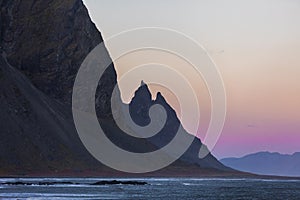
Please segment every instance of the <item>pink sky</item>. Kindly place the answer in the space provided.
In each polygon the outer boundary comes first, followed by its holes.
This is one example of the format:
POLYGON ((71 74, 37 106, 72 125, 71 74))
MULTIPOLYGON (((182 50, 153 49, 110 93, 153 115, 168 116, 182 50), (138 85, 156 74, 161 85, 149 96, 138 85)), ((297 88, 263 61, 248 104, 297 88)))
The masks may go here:
MULTIPOLYGON (((217 65, 224 81, 227 95, 227 118, 222 134, 212 153, 219 158, 243 155, 259 151, 276 151, 282 153, 291 153, 300 151, 300 38, 300 2, 293 0, 254 0, 248 1, 232 0, 226 1, 218 0, 200 1, 192 0, 188 2, 177 0, 169 0, 163 1, 159 0, 147 1, 133 0, 129 1, 119 0, 112 1, 108 0, 97 1, 93 0, 85 0, 92 18, 106 39, 125 30, 144 26, 170 28, 181 32, 191 37, 204 46, 217 65)), ((177 62, 172 66, 177 69, 181 69, 189 76, 194 87, 198 89, 198 98, 207 98, 207 92, 201 85, 203 80, 197 78, 181 63, 177 62)), ((141 57, 137 57, 129 62, 124 59, 115 64, 119 75, 125 73, 136 60, 141 60, 141 57)), ((163 93, 171 105, 176 108, 178 105, 172 96, 165 91, 163 93)), ((209 101, 205 100, 201 106, 205 111, 209 112, 209 101)), ((140 80, 134 80, 137 88, 140 80)), ((123 95, 129 97, 127 93, 123 88, 123 95)), ((204 119, 210 115, 204 112, 204 119)), ((203 127, 207 126, 207 119, 203 127)), ((113 48, 108 50, 113 53, 113 48)), ((187 130, 189 125, 185 123, 187 130)))

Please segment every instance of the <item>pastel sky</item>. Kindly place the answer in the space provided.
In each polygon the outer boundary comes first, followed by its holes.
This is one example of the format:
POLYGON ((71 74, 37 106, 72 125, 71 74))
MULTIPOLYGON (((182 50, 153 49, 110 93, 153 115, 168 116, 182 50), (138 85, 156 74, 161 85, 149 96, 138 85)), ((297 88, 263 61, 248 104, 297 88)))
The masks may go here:
MULTIPOLYGON (((105 39, 126 30, 142 27, 162 27, 177 30, 189 36, 204 46, 218 67, 225 84, 227 99, 227 115, 225 125, 221 136, 212 153, 219 158, 243 155, 259 151, 274 151, 282 153, 292 153, 300 151, 300 0, 191 0, 187 1, 179 0, 153 0, 149 1, 137 0, 84 0, 94 21, 105 39)), ((194 77, 193 72, 184 67, 184 63, 170 58, 170 65, 176 69, 183 70, 198 92, 197 96, 201 101, 200 107, 204 110, 203 127, 198 130, 204 130, 208 123, 210 106, 208 93, 201 77, 194 77)), ((121 59, 115 63, 118 75, 121 76, 135 64, 147 56, 138 54, 121 59)), ((152 85, 151 89, 154 94, 160 90, 172 106, 179 112, 178 103, 169 91, 152 85)), ((121 90, 124 101, 129 101, 133 91, 127 91, 125 86, 120 85, 121 90)), ((137 79, 133 81, 137 88, 141 80, 137 79)), ((185 127, 189 130, 190 122, 185 122, 185 127)), ((153 54, 152 56, 162 56, 153 54)), ((197 134, 201 137, 201 132, 197 134)))

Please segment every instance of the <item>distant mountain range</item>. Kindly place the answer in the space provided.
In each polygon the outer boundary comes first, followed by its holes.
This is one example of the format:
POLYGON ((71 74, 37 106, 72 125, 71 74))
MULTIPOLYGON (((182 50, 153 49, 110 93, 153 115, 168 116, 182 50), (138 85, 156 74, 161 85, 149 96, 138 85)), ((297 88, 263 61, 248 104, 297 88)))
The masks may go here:
POLYGON ((252 154, 239 158, 225 158, 221 160, 223 164, 234 169, 258 174, 267 175, 291 176, 296 176, 300 177, 300 152, 290 155, 277 153, 263 152, 260 152, 252 154))

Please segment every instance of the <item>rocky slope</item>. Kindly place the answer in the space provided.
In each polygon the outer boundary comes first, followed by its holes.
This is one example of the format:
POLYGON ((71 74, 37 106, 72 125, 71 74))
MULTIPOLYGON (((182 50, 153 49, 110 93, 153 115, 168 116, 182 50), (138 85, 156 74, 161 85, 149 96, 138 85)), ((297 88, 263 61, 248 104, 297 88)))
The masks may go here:
MULTIPOLYGON (((0 30, 1 51, 0 64, 0 106, 1 110, 0 135, 0 175, 36 174, 45 175, 54 174, 71 176, 75 174, 108 176, 125 175, 105 167, 91 156, 81 143, 74 127, 71 111, 71 97, 74 80, 77 72, 83 60, 96 45, 103 41, 101 35, 89 18, 88 12, 81 0, 68 0, 64 1, 54 0, 0 0, 1 9, 0 30)), ((157 103, 162 105, 168 113, 167 124, 158 135, 150 139, 137 139, 126 135, 115 125, 110 108, 110 98, 113 89, 117 82, 116 73, 112 64, 107 70, 99 82, 96 98, 96 105, 99 121, 106 133, 112 141, 123 148, 128 148, 133 151, 142 152, 156 149, 172 139, 174 131, 180 124, 175 112, 167 103, 161 95, 154 101, 150 100, 147 86, 143 85, 139 88, 130 106, 133 119, 138 123, 148 124, 148 111, 151 106, 157 103)), ((189 175, 194 176, 234 174, 237 173, 224 166, 210 154, 204 159, 198 159, 198 152, 202 144, 199 139, 195 139, 191 146, 181 159, 170 166, 151 175, 189 175)), ((110 57, 106 51, 101 57, 110 57)))

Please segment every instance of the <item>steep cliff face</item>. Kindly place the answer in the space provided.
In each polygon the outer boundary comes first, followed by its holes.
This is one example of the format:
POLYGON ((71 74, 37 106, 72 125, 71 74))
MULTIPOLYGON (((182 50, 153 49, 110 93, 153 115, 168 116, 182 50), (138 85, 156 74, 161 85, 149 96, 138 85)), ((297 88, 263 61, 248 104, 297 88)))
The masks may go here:
MULTIPOLYGON (((94 47, 103 41, 101 35, 95 26, 91 21, 86 8, 83 4, 81 0, 68 0, 64 1, 52 0, 17 0, 13 1, 7 0, 0 0, 1 10, 1 48, 6 52, 9 63, 13 66, 25 73, 35 86, 46 94, 59 100, 71 103, 71 95, 74 79, 78 69, 83 60, 94 47)), ((112 78, 115 78, 115 74, 111 73, 112 78)))
MULTIPOLYGON (((0 49, 1 53, 0 60, 0 106, 1 110, 0 123, 0 155, 0 174, 31 174, 37 172, 44 174, 60 171, 81 172, 92 171, 99 175, 113 175, 117 172, 107 168, 93 158, 82 145, 76 132, 72 118, 71 109, 71 97, 75 76, 83 60, 94 47, 103 41, 101 35, 89 18, 88 12, 81 0, 68 0, 64 1, 54 0, 0 0, 1 10, 0 27, 0 49)), ((175 112, 160 94, 155 101, 152 101, 147 86, 143 85, 139 88, 129 106, 133 120, 138 124, 143 126, 149 123, 148 109, 155 104, 160 104, 165 108, 168 118, 165 126, 158 135, 148 139, 137 139, 125 134, 117 127, 112 116, 110 100, 113 89, 117 82, 116 72, 112 63, 107 69, 99 82, 96 97, 96 105, 99 121, 109 138, 118 146, 136 152, 145 152, 157 149, 166 144, 173 138, 180 123, 175 112)), ((180 159, 157 175, 180 174, 206 175, 200 173, 227 173, 232 171, 221 164, 210 154, 204 159, 198 159, 198 152, 202 144, 200 140, 195 138, 193 144, 180 159)), ((102 56, 109 57, 106 50, 102 56)))
MULTIPOLYGON (((71 97, 75 76, 83 60, 94 47, 103 41, 101 35, 89 18, 88 12, 81 0, 70 0, 66 1, 50 0, 43 1, 35 0, 18 0, 14 1, 0 0, 1 12, 0 24, 1 78, 0 92, 1 112, 0 135, 2 139, 0 147, 0 172, 6 173, 31 172, 44 172, 66 170, 95 170, 103 167, 86 150, 80 141, 73 123, 71 108, 71 97)), ((97 106, 100 110, 108 105, 109 101, 102 97, 107 97, 116 83, 116 74, 112 64, 99 84, 99 99, 105 99, 105 101, 98 101, 97 106)), ((102 111, 100 116, 108 116, 107 112, 102 111)))

